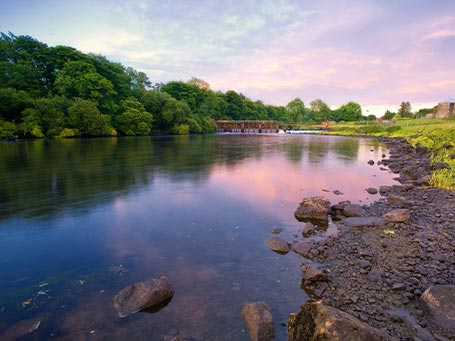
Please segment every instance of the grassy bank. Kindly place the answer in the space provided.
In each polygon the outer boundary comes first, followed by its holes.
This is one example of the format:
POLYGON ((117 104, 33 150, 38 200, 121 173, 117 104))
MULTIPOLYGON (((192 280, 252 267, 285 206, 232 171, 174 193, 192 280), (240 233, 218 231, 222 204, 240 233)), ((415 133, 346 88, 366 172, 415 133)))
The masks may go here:
POLYGON ((448 168, 437 170, 432 173, 432 185, 441 188, 455 190, 455 119, 410 119, 408 120, 399 120, 395 124, 387 126, 380 126, 375 123, 371 123, 367 125, 355 123, 343 123, 331 124, 329 128, 325 133, 327 134, 369 136, 403 137, 415 146, 419 144, 428 148, 431 154, 433 164, 442 162, 447 164, 448 168))

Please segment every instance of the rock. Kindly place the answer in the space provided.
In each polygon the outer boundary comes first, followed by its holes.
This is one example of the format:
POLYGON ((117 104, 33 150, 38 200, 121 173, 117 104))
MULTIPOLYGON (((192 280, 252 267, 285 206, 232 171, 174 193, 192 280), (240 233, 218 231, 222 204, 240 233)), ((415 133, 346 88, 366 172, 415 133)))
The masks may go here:
POLYGON ((386 224, 385 220, 379 217, 347 217, 349 218, 345 218, 341 221, 347 226, 352 227, 366 227, 381 226, 386 224))
POLYGON ((410 213, 408 209, 396 209, 394 210, 389 212, 383 215, 383 218, 387 220, 389 222, 405 222, 410 219, 410 213))
POLYGON ((399 205, 403 203, 406 199, 405 197, 393 194, 390 194, 387 198, 387 204, 392 206, 397 205, 399 205))
POLYGON ((375 268, 372 268, 368 274, 368 278, 372 281, 374 282, 381 283, 382 281, 382 276, 380 272, 375 268))
POLYGON ((405 181, 412 180, 416 180, 420 177, 422 176, 419 171, 411 167, 406 167, 400 171, 400 180, 405 181))
POLYGON ((359 205, 355 204, 348 204, 343 207, 342 214, 346 217, 360 217, 364 215, 365 214, 365 210, 359 205))
POLYGON ((39 318, 34 318, 26 320, 21 321, 15 324, 8 329, 2 334, 0 334, 0 340, 14 340, 21 339, 25 336, 33 333, 38 330, 42 323, 42 319, 38 317, 39 318))
POLYGON ((312 197, 304 198, 297 209, 294 214, 297 220, 302 221, 308 221, 312 219, 318 220, 322 220, 327 221, 330 207, 330 202, 327 198, 318 196, 316 197, 312 197))
POLYGON ((278 234, 282 232, 284 230, 281 228, 274 227, 276 228, 272 228, 271 232, 274 234, 278 234))
POLYGON ((425 185, 425 186, 429 185, 431 180, 431 176, 429 175, 425 175, 421 177, 414 182, 418 185, 425 185))
POLYGON ((375 188, 369 187, 371 188, 368 188, 366 189, 367 193, 372 194, 370 195, 374 195, 378 193, 378 190, 375 188))
POLYGON ((307 222, 303 224, 302 234, 303 236, 307 236, 315 232, 316 230, 316 226, 313 224, 309 222, 307 222))
POLYGON ((170 285, 166 276, 161 276, 158 278, 151 278, 143 282, 139 282, 124 288, 114 297, 114 306, 118 313, 119 317, 123 318, 135 312, 161 304, 167 300, 172 298, 174 294, 174 290, 171 285, 170 285))
POLYGON ((327 274, 308 264, 303 264, 301 268, 302 273, 304 281, 324 281, 328 280, 328 276, 327 274))
POLYGON ((406 287, 407 286, 403 283, 394 283, 392 286, 392 290, 397 291, 404 290, 406 287))
POLYGON ((364 269, 370 269, 371 267, 371 263, 369 261, 365 260, 360 260, 359 263, 360 267, 364 269))
POLYGON ((376 163, 372 160, 369 160, 368 163, 369 165, 373 165, 376 163))
POLYGON ((247 326, 249 333, 251 341, 269 341, 275 339, 275 334, 274 323, 272 315, 271 310, 267 303, 262 301, 257 302, 249 303, 243 307, 242 312, 242 316, 247 326))
POLYGON ((301 306, 301 311, 297 314, 292 314, 288 322, 288 341, 315 340, 320 340, 343 341, 347 340, 354 341, 364 341, 362 340, 377 341, 388 340, 386 335, 349 314, 333 307, 323 305, 319 302, 307 302, 301 306))
POLYGON ((392 191, 392 187, 390 186, 380 186, 379 191, 380 195, 385 196, 392 191))
POLYGON ((285 254, 289 252, 289 244, 281 238, 279 237, 271 237, 267 240, 267 244, 270 249, 276 252, 283 254, 285 254))
POLYGON ((304 257, 308 257, 311 251, 314 247, 314 243, 311 241, 306 241, 302 242, 294 243, 292 246, 293 251, 303 256, 304 257))
POLYGON ((433 333, 437 333, 451 339, 455 338, 455 285, 437 285, 436 286, 432 286, 425 290, 421 297, 429 324, 430 329, 433 333))

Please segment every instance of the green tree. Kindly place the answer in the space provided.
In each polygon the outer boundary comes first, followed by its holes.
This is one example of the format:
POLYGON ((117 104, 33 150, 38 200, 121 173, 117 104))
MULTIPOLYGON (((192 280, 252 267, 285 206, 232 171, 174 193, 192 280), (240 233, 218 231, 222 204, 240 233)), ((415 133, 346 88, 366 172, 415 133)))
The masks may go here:
POLYGON ((303 101, 299 98, 295 98, 295 99, 288 103, 286 107, 286 109, 288 113, 289 121, 294 122, 302 122, 304 118, 305 114, 305 106, 303 101))
POLYGON ((346 104, 343 105, 335 111, 334 116, 335 121, 358 121, 362 119, 362 113, 361 106, 357 103, 351 101, 346 104))
POLYGON ((18 90, 11 88, 0 89, 0 119, 4 119, 6 121, 20 121, 22 111, 28 108, 33 107, 33 100, 30 96, 28 92, 22 90, 18 90))
POLYGON ((388 110, 386 110, 386 111, 382 117, 380 118, 384 120, 389 120, 393 119, 393 118, 396 113, 392 112, 388 110))
POLYGON ((327 104, 323 101, 321 99, 317 99, 310 102, 310 107, 314 121, 319 122, 326 121, 331 119, 331 110, 327 104))
POLYGON ((75 129, 80 136, 108 136, 113 134, 113 129, 110 125, 109 120, 109 116, 101 114, 95 102, 88 100, 80 99, 76 99, 74 103, 68 108, 69 114, 68 120, 71 128, 75 129))
POLYGON ((152 127, 152 122, 153 118, 151 114, 147 112, 142 104, 136 99, 131 97, 123 101, 122 101, 120 105, 122 113, 116 118, 117 123, 116 128, 122 133, 126 135, 149 135, 152 127))
POLYGON ((39 112, 36 108, 26 108, 22 113, 22 117, 21 122, 19 126, 19 130, 24 137, 44 138, 41 125, 41 120, 39 112))
POLYGON ((113 98, 116 94, 112 82, 107 79, 98 73, 93 65, 84 61, 68 61, 59 74, 55 82, 55 90, 62 95, 71 98, 80 98, 93 101, 98 104, 100 108, 109 112, 113 112, 115 107, 112 103, 113 98))
POLYGON ((400 105, 400 106, 397 113, 403 118, 409 118, 413 117, 413 115, 411 105, 409 101, 405 102, 403 101, 400 105))
POLYGON ((63 129, 65 124, 64 117, 64 112, 60 111, 55 100, 50 99, 46 98, 41 98, 35 101, 35 108, 37 111, 40 118, 40 125, 45 136, 58 136, 63 129))

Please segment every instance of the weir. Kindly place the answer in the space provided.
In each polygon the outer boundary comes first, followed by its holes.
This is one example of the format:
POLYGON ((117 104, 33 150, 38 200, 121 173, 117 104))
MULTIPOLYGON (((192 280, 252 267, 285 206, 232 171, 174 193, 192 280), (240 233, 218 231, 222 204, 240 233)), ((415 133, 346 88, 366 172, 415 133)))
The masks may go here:
POLYGON ((226 120, 219 120, 215 122, 217 127, 217 132, 246 133, 244 134, 269 133, 278 133, 280 128, 279 122, 273 121, 263 121, 241 120, 236 121, 226 120))

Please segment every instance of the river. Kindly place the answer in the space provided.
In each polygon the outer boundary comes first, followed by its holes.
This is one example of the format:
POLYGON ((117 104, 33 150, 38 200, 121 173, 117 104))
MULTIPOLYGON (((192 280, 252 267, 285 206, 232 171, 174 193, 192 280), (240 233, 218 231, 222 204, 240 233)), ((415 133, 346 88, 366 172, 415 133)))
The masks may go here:
POLYGON ((275 320, 277 340, 286 339, 286 327, 279 325, 308 298, 301 286, 299 269, 302 259, 296 254, 279 255, 267 248, 266 241, 274 227, 282 228, 281 237, 289 242, 302 240, 301 225, 292 215, 299 202, 306 196, 324 195, 334 203, 344 200, 367 204, 380 196, 366 193, 365 188, 393 183, 392 174, 368 164, 368 160, 380 160, 387 151, 376 139, 304 135, 211 135, 173 137, 54 140, 43 140, 0 143, 0 336, 20 334, 22 329, 34 321, 41 321, 36 331, 24 337, 28 340, 62 339, 161 340, 167 335, 178 335, 189 340, 249 340, 240 312, 246 302, 264 300, 270 305, 275 320), (113 306, 113 296, 126 285, 165 274, 175 289, 175 296, 165 308, 154 314, 141 312, 120 320, 113 306), (335 196, 333 190, 343 193, 335 196))

